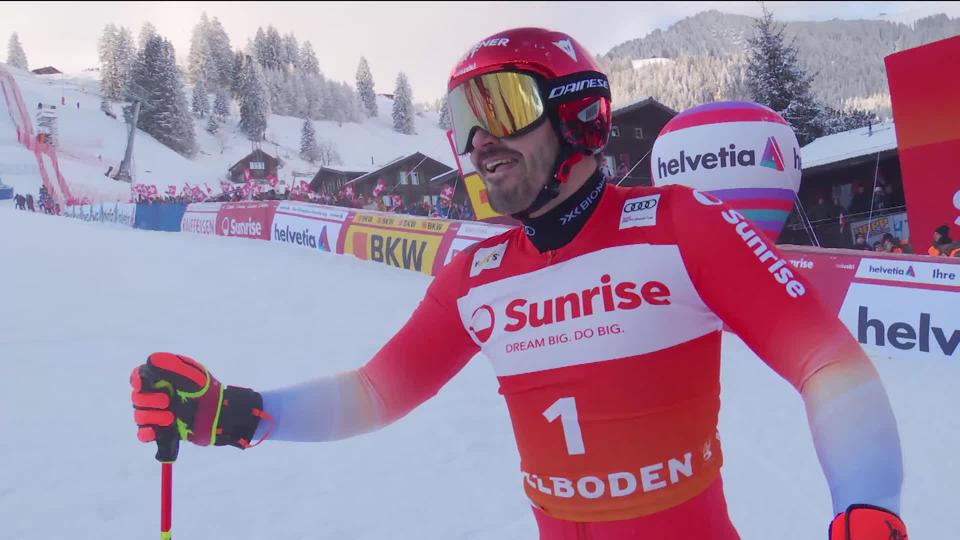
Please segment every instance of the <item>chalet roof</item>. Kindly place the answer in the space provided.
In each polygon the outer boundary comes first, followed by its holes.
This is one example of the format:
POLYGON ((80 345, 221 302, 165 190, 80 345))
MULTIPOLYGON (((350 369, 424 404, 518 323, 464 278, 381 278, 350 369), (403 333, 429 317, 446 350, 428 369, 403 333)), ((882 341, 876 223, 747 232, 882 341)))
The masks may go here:
POLYGON ((830 166, 853 161, 866 156, 873 156, 879 153, 894 151, 898 148, 894 123, 890 121, 867 127, 859 128, 818 138, 801 148, 801 157, 803 170, 818 168, 831 168, 830 166))
POLYGON ((246 161, 252 161, 256 157, 261 157, 261 159, 270 160, 277 162, 277 158, 274 157, 265 152, 261 149, 256 149, 242 158, 228 169, 231 171, 233 170, 246 161))
POLYGON ((444 163, 419 151, 409 155, 399 157, 384 165, 368 173, 354 179, 346 183, 344 186, 362 182, 370 178, 375 177, 384 171, 394 168, 402 163, 412 161, 416 158, 417 166, 427 160, 430 160, 443 167, 453 169, 444 163))
POLYGON ((632 102, 620 107, 614 109, 613 114, 615 117, 648 107, 655 107, 672 116, 676 116, 677 112, 658 101, 652 97, 647 97, 632 102))

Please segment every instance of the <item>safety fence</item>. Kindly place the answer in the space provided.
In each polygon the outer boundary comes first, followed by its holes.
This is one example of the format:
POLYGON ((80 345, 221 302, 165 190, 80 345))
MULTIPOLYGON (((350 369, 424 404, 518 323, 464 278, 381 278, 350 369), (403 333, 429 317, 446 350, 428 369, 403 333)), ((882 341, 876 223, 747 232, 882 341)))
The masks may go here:
POLYGON ((146 204, 107 203, 67 206, 63 215, 84 220, 119 224, 146 230, 178 232, 234 237, 275 242, 323 252, 352 255, 363 260, 369 260, 433 276, 459 252, 480 240, 496 235, 509 228, 501 225, 434 219, 288 201, 255 201, 250 202, 175 204, 166 203, 146 204))
MULTIPOLYGON (((80 219, 120 224, 141 229, 244 238, 284 244, 314 251, 341 254, 435 276, 456 254, 479 241, 507 230, 506 226, 425 218, 288 201, 178 204, 140 204, 106 203, 95 205, 68 206, 65 214, 80 219)), ((810 281, 817 292, 871 355, 900 359, 926 358, 945 360, 960 358, 960 301, 960 258, 889 254, 802 246, 780 246, 785 261, 810 281)))

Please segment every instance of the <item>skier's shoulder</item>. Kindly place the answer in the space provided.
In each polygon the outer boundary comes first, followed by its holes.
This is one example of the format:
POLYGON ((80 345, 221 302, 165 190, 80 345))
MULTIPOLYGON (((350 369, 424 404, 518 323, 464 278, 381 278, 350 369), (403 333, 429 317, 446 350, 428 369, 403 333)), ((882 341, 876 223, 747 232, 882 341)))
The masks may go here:
POLYGON ((655 230, 661 234, 667 234, 674 229, 673 225, 678 218, 692 219, 705 206, 720 203, 715 198, 686 186, 673 184, 662 186, 638 186, 624 187, 612 185, 608 187, 608 195, 612 200, 612 204, 608 204, 606 212, 616 214, 614 224, 619 226, 620 231, 632 231, 637 230, 648 231, 655 230))
MULTIPOLYGON (((522 227, 514 226, 480 240, 459 251, 441 271, 437 277, 438 281, 444 282, 446 287, 467 288, 477 285, 479 281, 487 281, 487 277, 496 272, 487 272, 500 269, 509 246, 514 245, 520 240, 523 234, 522 227)), ((459 235, 469 235, 472 228, 477 228, 479 234, 485 227, 489 233, 489 226, 482 224, 461 225, 459 235)))

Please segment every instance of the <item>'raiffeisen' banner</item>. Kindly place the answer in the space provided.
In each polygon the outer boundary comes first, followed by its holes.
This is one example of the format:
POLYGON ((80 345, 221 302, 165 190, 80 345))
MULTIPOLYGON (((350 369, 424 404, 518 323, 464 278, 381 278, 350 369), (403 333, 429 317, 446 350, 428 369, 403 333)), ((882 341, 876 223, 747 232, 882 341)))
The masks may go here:
POLYGON ((210 235, 214 235, 217 224, 217 217, 221 208, 224 203, 191 203, 187 207, 185 212, 181 220, 181 232, 188 232, 196 234, 210 235))
POLYGON ((289 201, 281 201, 277 207, 271 233, 271 242, 287 244, 325 252, 336 252, 343 225, 350 215, 348 210, 341 208, 289 201))
POLYGON ((438 219, 430 219, 374 212, 356 211, 347 229, 343 241, 342 253, 349 253, 363 260, 369 260, 430 275, 436 275, 434 266, 451 222, 438 219))
POLYGON ((911 232, 910 242, 916 253, 925 253, 932 242, 934 230, 943 225, 948 225, 952 239, 960 238, 960 175, 957 171, 957 159, 960 152, 960 35, 892 54, 884 58, 896 130, 898 151, 911 232))

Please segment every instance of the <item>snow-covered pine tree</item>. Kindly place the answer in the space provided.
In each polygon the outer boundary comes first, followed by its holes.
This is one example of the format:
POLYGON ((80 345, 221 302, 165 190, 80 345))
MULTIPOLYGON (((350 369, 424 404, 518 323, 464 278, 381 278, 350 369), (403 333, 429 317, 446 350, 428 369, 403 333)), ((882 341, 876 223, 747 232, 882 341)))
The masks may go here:
POLYGON ((285 88, 286 85, 283 72, 276 69, 264 69, 263 74, 267 86, 270 105, 270 111, 282 115, 290 115, 288 100, 289 96, 285 88))
POLYGON ((315 130, 311 120, 305 117, 302 125, 300 147, 300 157, 308 162, 313 163, 318 159, 318 150, 315 130))
POLYGON ((138 36, 137 47, 137 51, 139 52, 143 51, 150 38, 157 35, 157 31, 155 27, 151 22, 147 21, 142 26, 138 36))
MULTIPOLYGON (((210 22, 207 35, 209 47, 216 73, 216 87, 230 88, 232 80, 234 59, 230 39, 218 18, 214 17, 210 22)), ((212 77, 214 77, 214 73, 208 73, 208 84, 212 86, 212 77)))
POLYGON ((287 88, 289 93, 288 100, 292 115, 303 117, 309 117, 310 111, 310 104, 307 92, 307 86, 305 82, 305 75, 298 70, 291 73, 287 81, 287 88))
POLYGON ((119 27, 116 37, 113 66, 115 70, 114 77, 120 89, 120 96, 124 95, 130 80, 131 72, 137 53, 132 33, 127 27, 119 27))
POLYGON ((9 39, 8 45, 7 64, 13 67, 25 70, 29 69, 26 55, 19 39, 18 34, 14 32, 9 39))
POLYGON ((314 75, 308 74, 304 74, 304 80, 305 92, 308 102, 309 117, 314 120, 321 120, 330 119, 325 115, 329 107, 328 100, 327 84, 323 76, 318 74, 314 75))
POLYGON ((112 24, 107 24, 98 42, 98 50, 100 62, 101 88, 103 96, 110 100, 117 101, 123 98, 130 75, 132 64, 136 54, 133 47, 132 36, 129 30, 125 28, 119 28, 112 24))
POLYGON ((194 84, 192 95, 192 99, 191 112, 198 118, 204 118, 210 111, 210 107, 209 100, 205 78, 201 75, 194 84))
POLYGON ((316 54, 309 41, 305 41, 300 51, 300 70, 306 74, 316 76, 320 75, 319 63, 316 54))
POLYGON ((408 134, 414 134, 414 118, 415 114, 412 97, 412 90, 405 74, 401 72, 397 76, 392 113, 394 130, 401 133, 408 134))
POLYGON ((114 24, 110 23, 105 26, 98 42, 98 52, 100 63, 101 90, 103 95, 106 99, 117 100, 122 96, 122 89, 119 85, 116 79, 115 58, 115 53, 118 36, 118 29, 114 24))
POLYGON ((299 45, 295 36, 291 33, 282 38, 282 62, 285 67, 290 70, 295 70, 299 68, 300 61, 299 54, 299 45))
POLYGON ((193 155, 196 149, 193 124, 187 103, 183 85, 176 62, 174 48, 168 41, 155 35, 148 39, 135 64, 131 79, 131 86, 135 94, 142 102, 138 123, 138 127, 151 135, 160 142, 181 154, 189 157, 193 155))
POLYGON ((346 106, 339 84, 332 80, 325 80, 323 84, 324 88, 323 93, 324 93, 321 112, 321 118, 332 121, 341 122, 346 120, 345 110, 346 106))
POLYGON ((267 116, 270 112, 268 91, 262 70, 257 60, 246 56, 241 74, 239 98, 240 106, 240 128, 251 141, 262 141, 267 125, 267 116))
POLYGON ((217 90, 213 108, 213 112, 212 116, 216 118, 219 123, 223 123, 230 115, 230 97, 227 90, 221 87, 217 90))
POLYGON ((283 40, 280 34, 275 27, 269 25, 266 32, 268 51, 268 68, 280 71, 283 67, 282 55, 283 57, 283 40))
POLYGON ((449 104, 445 95, 442 99, 442 103, 440 108, 438 124, 442 129, 447 130, 452 129, 452 120, 450 115, 449 104))
POLYGON ((210 116, 206 125, 206 130, 209 134, 214 135, 218 132, 219 128, 219 123, 217 119, 216 115, 210 115, 210 116))
POLYGON ((253 49, 248 51, 263 68, 267 67, 268 46, 266 42, 266 34, 262 27, 258 27, 256 34, 249 46, 253 49))
POLYGON ((209 80, 210 75, 216 71, 213 65, 213 59, 209 44, 208 38, 210 23, 205 13, 202 13, 200 21, 193 27, 188 58, 187 75, 189 83, 196 83, 199 78, 209 80))
POLYGON ((230 87, 232 94, 235 99, 239 100, 242 83, 243 71, 246 57, 249 55, 240 50, 236 50, 233 54, 231 77, 231 83, 230 87))
POLYGON ((810 88, 813 78, 799 65, 797 48, 792 44, 785 44, 782 26, 778 27, 773 20, 773 14, 764 7, 762 17, 755 22, 756 34, 747 40, 749 45, 747 64, 747 86, 753 101, 771 108, 783 117, 793 127, 801 147, 823 134, 822 109, 815 101, 810 88))
POLYGON ((376 117, 378 114, 376 98, 374 91, 374 84, 368 63, 365 57, 361 57, 356 76, 357 84, 356 88, 360 98, 364 106, 367 117, 376 117))

